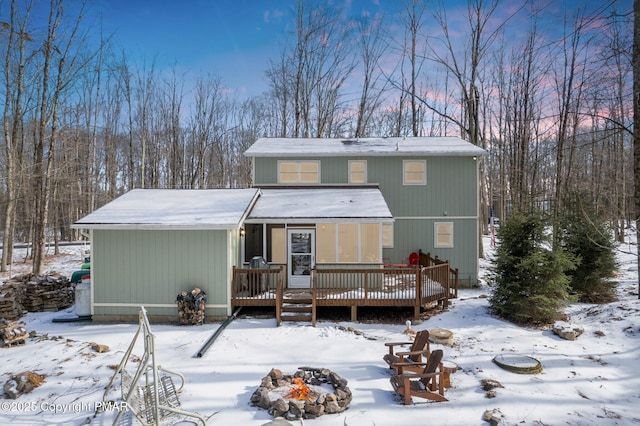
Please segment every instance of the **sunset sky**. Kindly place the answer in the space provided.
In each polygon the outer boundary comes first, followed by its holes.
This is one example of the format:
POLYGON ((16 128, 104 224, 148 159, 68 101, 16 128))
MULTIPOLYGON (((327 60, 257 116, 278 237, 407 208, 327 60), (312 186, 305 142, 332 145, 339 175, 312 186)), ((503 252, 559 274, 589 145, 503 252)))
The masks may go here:
MULTIPOLYGON (((132 62, 150 64, 153 60, 158 69, 175 68, 193 75, 213 74, 222 78, 223 82, 240 96, 256 96, 267 88, 264 72, 270 58, 277 60, 291 29, 295 0, 97 0, 91 7, 91 14, 102 19, 103 33, 113 35, 113 44, 128 56, 132 62)), ((348 20, 365 15, 372 17, 383 13, 388 26, 385 30, 391 33, 398 31, 399 16, 404 12, 403 2, 398 0, 329 0, 323 3, 343 9, 348 20)), ((562 33, 565 6, 570 13, 585 3, 581 0, 542 0, 536 3, 545 11, 540 30, 562 33)), ((510 0, 501 2, 494 16, 497 22, 511 16, 509 23, 515 37, 528 34, 528 14, 520 9, 525 0, 510 0)), ((445 0, 448 17, 454 30, 457 24, 465 26, 467 2, 463 0, 445 0)), ((586 1, 590 9, 599 9, 614 2, 607 0, 586 1)), ((621 10, 631 11, 632 0, 618 1, 621 10)))

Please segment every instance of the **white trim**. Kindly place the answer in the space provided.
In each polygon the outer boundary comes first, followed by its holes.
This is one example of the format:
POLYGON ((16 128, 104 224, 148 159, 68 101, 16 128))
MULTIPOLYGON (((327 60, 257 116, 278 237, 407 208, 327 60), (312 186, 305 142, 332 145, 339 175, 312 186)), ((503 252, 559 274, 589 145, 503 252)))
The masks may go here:
POLYGON ((241 226, 241 222, 227 225, 190 225, 168 224, 125 224, 121 223, 115 224, 104 224, 96 223, 92 224, 88 223, 76 224, 71 225, 71 229, 106 230, 200 230, 207 231, 211 230, 215 231, 236 229, 241 226))
POLYGON ((332 218, 317 218, 311 217, 309 218, 297 218, 293 219, 289 218, 275 218, 265 219, 261 218, 255 219, 250 219, 245 222, 247 224, 291 224, 295 225, 298 224, 307 225, 311 223, 315 224, 322 223, 393 223, 395 219, 391 218, 342 218, 338 217, 332 218))
POLYGON ((287 284, 288 288, 311 288, 311 271, 314 267, 316 260, 316 234, 317 230, 315 226, 311 227, 288 227, 286 232, 287 236, 287 284), (293 252, 292 237, 293 233, 308 233, 310 237, 310 252, 308 253, 293 252), (293 275, 293 262, 291 261, 294 254, 299 254, 305 256, 309 256, 309 275, 293 275))
POLYGON ((403 167, 402 174, 403 172, 402 181, 403 186, 427 186, 427 167, 426 160, 412 159, 403 159, 403 167), (419 182, 407 182, 406 175, 407 174, 406 165, 410 163, 422 164, 422 180, 419 182))
MULTIPOLYGON (((90 309, 91 315, 94 315, 95 288, 94 278, 92 276, 89 282, 90 286, 90 309)), ((89 230, 90 238, 90 263, 93 263, 95 269, 95 258, 93 254, 93 250, 94 246, 93 241, 93 230, 91 229, 89 230)))
POLYGON ((433 244, 434 248, 454 248, 454 222, 450 221, 441 221, 437 222, 434 222, 434 239, 433 244), (450 232, 449 243, 438 244, 439 238, 438 227, 440 226, 449 226, 450 232))
MULTIPOLYGON (((156 304, 134 303, 95 303, 94 306, 99 307, 135 307, 140 308, 138 307, 143 306, 146 308, 150 307, 155 308, 176 308, 176 303, 170 304, 156 304)), ((212 305, 210 304, 206 304, 206 308, 230 308, 230 306, 222 304, 216 304, 212 305)))
POLYGON ((355 159, 351 160, 348 160, 348 183, 350 184, 354 184, 354 182, 352 182, 352 170, 351 168, 353 163, 363 163, 364 165, 364 182, 355 182, 355 184, 367 184, 368 182, 368 167, 367 160, 362 160, 355 159))
POLYGON ((395 220, 452 220, 477 220, 480 218, 477 216, 409 216, 407 217, 395 217, 395 220))
POLYGON ((284 185, 293 185, 300 184, 302 185, 317 184, 321 183, 321 160, 278 160, 276 165, 277 169, 277 183, 284 185), (310 164, 313 163, 317 164, 317 182, 302 182, 300 178, 301 174, 301 164, 306 163, 310 164), (281 182, 281 163, 295 163, 297 166, 297 173, 296 182, 281 182))
MULTIPOLYGON (((242 227, 234 231, 228 231, 226 241, 227 252, 226 283, 232 283, 233 257, 233 236, 232 232, 236 232, 238 244, 240 251, 240 258, 244 258, 244 238, 241 234, 242 227)), ((226 285, 227 291, 226 290, 227 297, 227 316, 231 315, 231 296, 232 290, 231 285, 226 285)), ((237 250, 234 256, 238 256, 237 250)), ((208 307, 205 303, 205 308, 208 307)))

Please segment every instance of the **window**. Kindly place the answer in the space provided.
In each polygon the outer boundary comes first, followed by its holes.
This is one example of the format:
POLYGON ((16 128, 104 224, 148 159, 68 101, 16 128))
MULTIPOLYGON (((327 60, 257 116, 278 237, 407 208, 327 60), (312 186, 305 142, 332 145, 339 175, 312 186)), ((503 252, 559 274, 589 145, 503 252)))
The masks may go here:
POLYGON ((434 248, 451 248, 454 246, 453 241, 453 222, 435 222, 434 225, 434 248))
POLYGON ((353 263, 358 262, 358 223, 340 223, 338 226, 338 239, 339 245, 338 256, 338 262, 349 263, 353 263))
POLYGON ((278 161, 278 183, 320 183, 320 172, 319 174, 320 165, 320 161, 278 161))
POLYGON ((360 225, 361 261, 363 263, 380 263, 380 225, 377 223, 364 223, 360 225))
POLYGON ((349 183, 354 184, 363 184, 367 183, 367 164, 366 160, 351 160, 348 162, 349 166, 349 183))
POLYGON ((336 224, 327 223, 329 224, 319 224, 317 227, 317 250, 316 255, 317 259, 317 263, 333 263, 336 259, 336 224))
POLYGON ((403 160, 403 185, 426 185, 426 160, 403 160))
POLYGON ((268 225, 268 230, 271 236, 271 243, 269 249, 269 256, 267 260, 270 262, 279 263, 286 263, 286 249, 287 245, 286 238, 286 230, 283 225, 268 225))
POLYGON ((382 244, 383 248, 393 248, 394 246, 394 242, 393 223, 383 223, 382 226, 382 244))
POLYGON ((317 247, 316 254, 318 263, 380 263, 381 259, 380 240, 381 242, 381 224, 377 223, 327 223, 317 225, 317 247))

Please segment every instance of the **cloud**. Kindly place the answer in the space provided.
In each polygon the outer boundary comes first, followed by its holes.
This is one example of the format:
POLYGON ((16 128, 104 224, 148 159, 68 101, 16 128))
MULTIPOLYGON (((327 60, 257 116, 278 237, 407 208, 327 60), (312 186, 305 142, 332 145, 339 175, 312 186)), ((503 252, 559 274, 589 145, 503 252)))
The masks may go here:
POLYGON ((268 10, 264 11, 263 16, 263 20, 265 23, 280 22, 285 14, 284 12, 278 9, 273 9, 275 10, 268 10))

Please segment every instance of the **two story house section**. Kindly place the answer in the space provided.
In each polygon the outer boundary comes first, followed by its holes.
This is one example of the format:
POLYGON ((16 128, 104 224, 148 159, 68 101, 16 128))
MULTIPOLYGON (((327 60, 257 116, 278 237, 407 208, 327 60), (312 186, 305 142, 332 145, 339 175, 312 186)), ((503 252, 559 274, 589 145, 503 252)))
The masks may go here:
POLYGON ((245 222, 245 262, 257 255, 264 256, 268 262, 288 265, 288 287, 308 287, 309 268, 326 266, 388 264, 395 265, 409 263, 409 255, 420 250, 450 261, 458 270, 461 284, 476 285, 478 273, 479 221, 479 159, 486 151, 457 137, 399 137, 350 139, 260 138, 244 154, 253 161, 253 185, 261 190, 262 194, 245 222))

